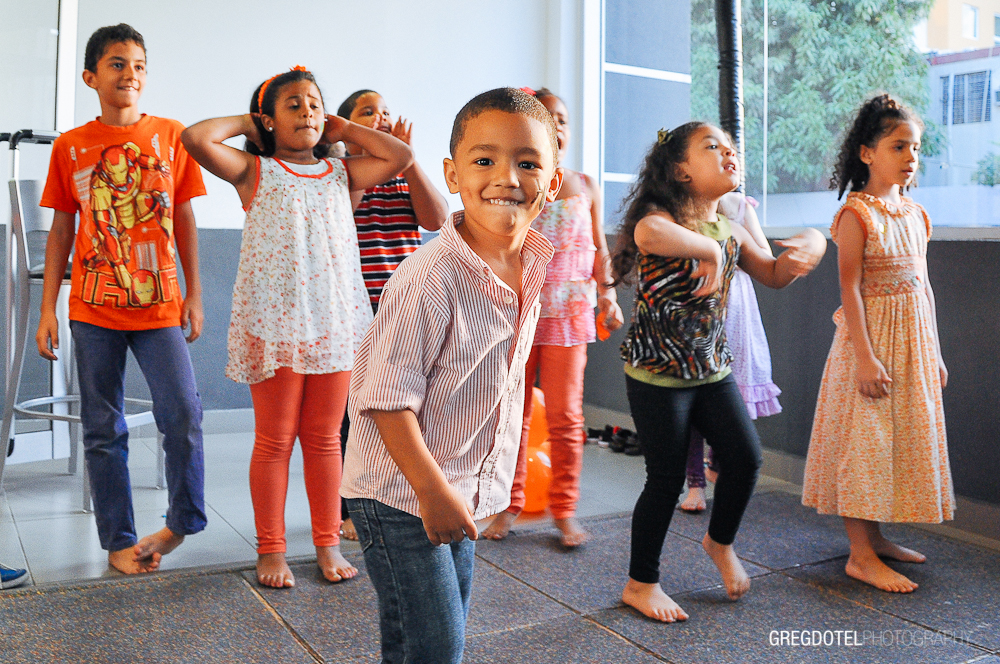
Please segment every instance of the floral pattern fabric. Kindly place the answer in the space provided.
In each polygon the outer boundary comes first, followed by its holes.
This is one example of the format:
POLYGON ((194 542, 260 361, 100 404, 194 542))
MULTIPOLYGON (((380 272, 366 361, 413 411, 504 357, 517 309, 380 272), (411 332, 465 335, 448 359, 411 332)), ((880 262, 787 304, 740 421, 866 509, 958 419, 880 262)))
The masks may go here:
POLYGON ((596 253, 591 214, 591 199, 584 191, 568 198, 548 203, 531 227, 543 234, 555 248, 555 254, 547 267, 546 278, 540 297, 542 307, 533 345, 571 346, 593 342, 596 338, 595 318, 596 294, 596 283, 592 276, 596 253))
POLYGON ((258 158, 259 179, 255 195, 247 210, 228 339, 229 359, 225 375, 238 382, 255 383, 270 378, 278 367, 288 367, 298 374, 319 374, 346 371, 353 367, 355 353, 373 317, 361 271, 359 250, 349 194, 347 170, 342 160, 322 160, 318 173, 304 173, 301 165, 295 169, 274 158, 258 158))
MULTIPOLYGON (((861 288, 867 328, 876 357, 881 361, 892 381, 888 397, 873 399, 860 394, 856 381, 856 360, 842 308, 835 312, 836 333, 823 375, 806 463, 803 503, 823 513, 880 522, 938 522, 953 518, 955 502, 949 465, 934 320, 925 288, 926 250, 931 230, 929 218, 923 208, 905 197, 901 206, 892 205, 865 193, 850 193, 844 207, 853 211, 861 221, 865 237, 861 288)), ((830 232, 836 242, 841 218, 839 211, 830 232)))

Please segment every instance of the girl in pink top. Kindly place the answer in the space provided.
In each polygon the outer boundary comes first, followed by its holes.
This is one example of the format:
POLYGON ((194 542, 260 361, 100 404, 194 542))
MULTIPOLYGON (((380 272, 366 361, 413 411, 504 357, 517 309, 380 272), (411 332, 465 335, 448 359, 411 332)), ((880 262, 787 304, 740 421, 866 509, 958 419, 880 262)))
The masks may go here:
POLYGON ((264 82, 253 95, 249 114, 206 120, 187 129, 182 136, 185 146, 200 164, 235 187, 247 213, 233 303, 227 376, 249 385, 255 413, 255 442, 250 464, 250 487, 258 545, 257 578, 262 585, 281 588, 295 585, 287 561, 284 516, 290 454, 296 437, 300 441, 317 563, 326 579, 334 583, 358 573, 339 551, 341 458, 340 431, 355 354, 373 317, 362 275, 348 188, 362 190, 384 181, 410 164, 412 153, 404 143, 390 136, 324 113, 323 99, 312 74, 297 67, 264 82), (367 154, 343 159, 326 159, 327 145, 342 140, 361 145, 367 154), (247 152, 227 146, 222 141, 242 135, 247 138, 247 152))
MULTIPOLYGON (((588 537, 575 518, 584 445, 583 386, 587 344, 595 341, 595 305, 601 323, 611 331, 623 326, 623 316, 611 283, 609 255, 602 223, 600 193, 596 181, 587 175, 563 168, 564 180, 557 199, 547 205, 531 226, 553 243, 555 253, 549 265, 540 298, 542 308, 526 370, 526 382, 533 385, 536 374, 545 397, 551 447, 552 479, 550 487, 550 511, 561 534, 560 541, 566 547, 580 546, 588 537)), ((526 451, 532 408, 532 390, 526 388, 523 427, 510 507, 498 515, 483 533, 486 538, 503 539, 525 505, 526 451)), ((570 136, 567 110, 562 100, 543 87, 534 94, 551 114, 556 125, 560 163, 564 159, 570 136)))

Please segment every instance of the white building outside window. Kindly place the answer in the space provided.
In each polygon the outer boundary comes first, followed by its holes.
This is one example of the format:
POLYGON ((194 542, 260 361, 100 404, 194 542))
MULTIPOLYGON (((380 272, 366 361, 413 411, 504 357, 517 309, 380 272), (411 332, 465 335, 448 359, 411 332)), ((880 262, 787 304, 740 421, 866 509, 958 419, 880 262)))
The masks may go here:
POLYGON ((962 37, 969 39, 978 39, 978 8, 967 4, 963 4, 962 11, 962 37))

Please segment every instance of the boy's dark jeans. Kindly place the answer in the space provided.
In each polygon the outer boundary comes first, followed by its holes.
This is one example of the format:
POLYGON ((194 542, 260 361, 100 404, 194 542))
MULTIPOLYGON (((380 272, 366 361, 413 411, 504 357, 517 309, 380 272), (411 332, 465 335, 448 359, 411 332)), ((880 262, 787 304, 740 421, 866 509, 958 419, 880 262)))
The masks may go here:
POLYGON ((367 571, 378 594, 382 643, 382 662, 389 664, 415 663, 459 664, 462 660, 475 557, 475 543, 467 539, 452 544, 435 546, 429 541, 421 519, 372 499, 346 499, 364 555, 367 571))
POLYGON ((128 466, 128 431, 124 418, 124 385, 127 350, 131 349, 149 385, 157 428, 163 433, 168 499, 166 525, 174 534, 185 535, 201 532, 206 526, 204 503, 204 464, 202 430, 202 407, 185 338, 180 327, 135 331, 113 330, 78 321, 70 321, 80 385, 83 440, 99 537, 103 550, 118 551, 137 543, 128 466))

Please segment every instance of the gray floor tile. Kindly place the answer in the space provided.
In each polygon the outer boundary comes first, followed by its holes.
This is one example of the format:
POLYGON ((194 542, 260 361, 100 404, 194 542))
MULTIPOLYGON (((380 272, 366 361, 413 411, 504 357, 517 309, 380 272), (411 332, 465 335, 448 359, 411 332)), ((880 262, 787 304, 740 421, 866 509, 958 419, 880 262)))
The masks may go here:
POLYGON ((246 571, 243 575, 288 624, 326 660, 331 662, 376 656, 380 651, 377 599, 374 589, 364 571, 363 561, 353 555, 350 560, 362 571, 356 578, 332 585, 323 578, 315 564, 292 565, 297 584, 291 589, 274 589, 258 586, 254 571, 246 571))
POLYGON ((0 646, 5 662, 16 663, 102 661, 106 662, 155 661, 195 662, 282 662, 312 664, 313 658, 263 605, 238 575, 223 574, 199 577, 160 577, 139 583, 121 582, 44 593, 20 592, 0 594, 0 622, 5 626, 0 638, 0 646))
POLYGON ((533 626, 485 635, 470 637, 467 641, 464 660, 472 664, 500 663, 507 664, 602 664, 610 663, 635 664, 644 664, 662 661, 646 653, 590 621, 576 616, 568 616, 533 626))
POLYGON ((969 646, 946 640, 931 642, 927 633, 913 624, 843 599, 831 593, 780 574, 755 579, 750 592, 738 602, 729 601, 720 591, 699 591, 674 597, 691 616, 686 622, 667 625, 650 620, 628 607, 601 612, 592 617, 613 631, 677 664, 709 662, 721 664, 801 664, 814 662, 855 664, 862 662, 921 664, 944 664, 963 662, 986 653, 969 646), (830 646, 781 646, 780 634, 783 630, 830 631, 830 646), (836 645, 836 630, 851 632, 852 645, 836 645))
POLYGON ((882 531, 893 541, 903 543, 929 556, 926 564, 908 564, 889 561, 889 565, 921 585, 914 593, 905 595, 883 592, 848 577, 844 572, 844 560, 790 570, 790 574, 851 600, 933 629, 962 636, 971 642, 1000 652, 1000 565, 1000 559, 995 552, 904 526, 886 526, 882 531))
POLYGON ((467 635, 487 633, 535 624, 571 614, 569 610, 501 570, 481 560, 477 560, 476 564, 467 630, 467 635))
MULTIPOLYGON (((583 613, 618 606, 628 571, 630 532, 630 518, 617 518, 589 520, 584 523, 593 539, 577 550, 567 550, 559 546, 555 530, 537 531, 522 535, 515 533, 501 542, 483 541, 477 544, 477 555, 541 591, 583 613)), ((717 571, 699 544, 670 532, 665 542, 661 565, 661 582, 666 592, 673 593, 719 585, 720 579, 717 571)), ((762 574, 767 571, 752 565, 746 565, 750 576, 762 574)))
MULTIPOLYGON (((348 557, 358 568, 360 575, 346 582, 333 584, 324 581, 314 564, 292 565, 297 584, 291 589, 270 589, 256 585, 254 572, 248 571, 242 574, 291 626, 296 632, 329 661, 377 655, 380 647, 377 597, 365 570, 363 558, 359 554, 348 557)), ((570 614, 567 609, 499 570, 481 561, 477 561, 467 631, 469 636, 536 624, 570 614)))
MULTIPOLYGON (((776 491, 755 494, 749 503, 734 545, 739 557, 773 569, 779 569, 826 560, 848 554, 848 542, 840 518, 816 514, 815 510, 802 506, 798 497, 785 493, 776 491)), ((702 514, 693 515, 676 511, 671 523, 671 530, 689 537, 701 538, 707 530, 712 502, 702 514)))

